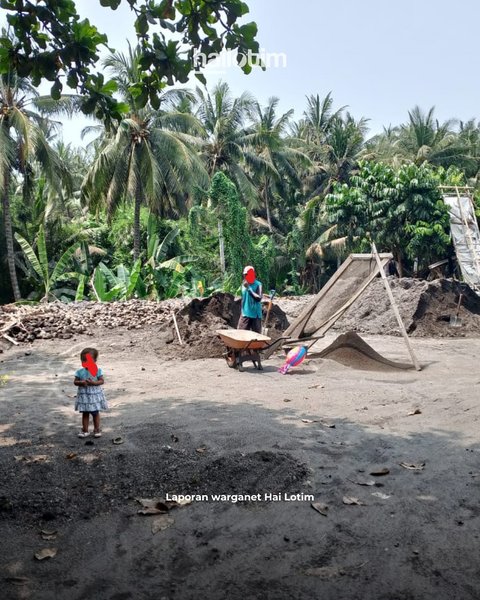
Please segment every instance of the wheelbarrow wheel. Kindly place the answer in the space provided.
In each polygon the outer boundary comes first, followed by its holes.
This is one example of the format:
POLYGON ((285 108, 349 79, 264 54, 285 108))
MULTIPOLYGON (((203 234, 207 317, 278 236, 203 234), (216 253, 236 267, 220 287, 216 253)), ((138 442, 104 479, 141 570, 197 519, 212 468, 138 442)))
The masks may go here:
POLYGON ((234 351, 229 351, 226 355, 226 361, 229 368, 234 368, 238 365, 236 365, 237 361, 236 356, 234 351))

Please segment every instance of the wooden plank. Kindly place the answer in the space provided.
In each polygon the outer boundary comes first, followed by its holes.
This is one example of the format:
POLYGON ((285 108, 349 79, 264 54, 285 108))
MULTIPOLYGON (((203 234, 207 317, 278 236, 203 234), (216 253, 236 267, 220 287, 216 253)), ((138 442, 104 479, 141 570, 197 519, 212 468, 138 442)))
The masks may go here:
MULTIPOLYGON (((311 304, 304 309, 297 318, 287 329, 284 334, 285 336, 300 337, 303 328, 320 301, 335 284, 354 261, 369 260, 375 260, 374 254, 350 254, 341 266, 329 280, 316 296, 312 299, 311 304)), ((329 329, 340 317, 346 310, 361 294, 378 273, 378 267, 377 265, 368 278, 365 284, 343 305, 317 328, 317 332, 328 323, 329 325, 323 333, 329 329)), ((382 253, 381 257, 381 261, 385 264, 394 257, 391 253, 382 253)))
POLYGON ((383 268, 382 263, 378 254, 375 243, 372 240, 372 249, 383 281, 392 307, 396 316, 399 327, 406 344, 413 363, 417 371, 421 371, 421 367, 414 353, 399 311, 388 281, 383 268))
POLYGON ((287 329, 284 333, 285 336, 300 337, 300 333, 295 333, 299 328, 301 333, 302 327, 311 315, 320 300, 336 282, 341 275, 346 270, 353 260, 351 255, 349 255, 339 268, 320 291, 316 295, 311 302, 300 314, 287 329))

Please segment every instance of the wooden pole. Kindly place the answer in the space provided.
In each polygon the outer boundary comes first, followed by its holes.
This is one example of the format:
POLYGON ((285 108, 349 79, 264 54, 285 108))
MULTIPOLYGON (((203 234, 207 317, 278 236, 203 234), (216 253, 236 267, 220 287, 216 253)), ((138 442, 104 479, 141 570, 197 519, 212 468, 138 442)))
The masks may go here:
POLYGON ((225 275, 226 268, 225 259, 224 240, 223 229, 223 225, 220 219, 218 219, 218 228, 219 240, 220 260, 220 264, 222 275, 225 275))
POLYGON ((180 345, 183 345, 183 343, 178 326, 175 314, 175 312, 173 312, 172 315, 176 332, 177 334, 180 345))
POLYGON ((390 286, 380 259, 375 243, 372 240, 372 252, 374 255, 389 298, 392 307, 396 317, 400 330, 408 349, 411 358, 416 370, 420 372, 421 367, 414 353, 399 311, 391 290, 390 286))

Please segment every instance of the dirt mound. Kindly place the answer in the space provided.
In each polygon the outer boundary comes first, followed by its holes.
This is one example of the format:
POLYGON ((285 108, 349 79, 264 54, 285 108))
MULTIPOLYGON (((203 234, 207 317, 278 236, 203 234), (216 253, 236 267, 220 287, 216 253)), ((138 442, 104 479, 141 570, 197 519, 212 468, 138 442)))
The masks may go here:
MULTIPOLYGON (((183 345, 180 345, 173 323, 169 323, 160 334, 169 346, 168 351, 160 346, 158 350, 165 356, 172 358, 197 359, 204 358, 221 357, 225 351, 225 347, 216 334, 216 329, 236 328, 239 319, 241 307, 241 301, 230 294, 224 293, 216 293, 209 297, 202 299, 194 299, 177 314, 177 322, 183 345)), ((284 312, 277 306, 273 306, 268 321, 269 336, 273 339, 277 339, 289 324, 284 312)), ((264 305, 264 319, 266 310, 264 305)))
POLYGON ((123 445, 116 446, 103 440, 78 444, 74 452, 68 453, 62 444, 56 447, 46 441, 39 440, 24 447, 12 446, 4 448, 0 469, 0 483, 7 496, 0 495, 0 521, 13 520, 36 526, 40 523, 54 522, 55 526, 73 519, 91 519, 97 515, 110 513, 127 504, 131 506, 133 514, 139 508, 133 499, 163 496, 174 491, 185 494, 254 493, 265 490, 275 492, 298 492, 299 484, 307 477, 307 469, 288 453, 265 451, 242 454, 236 452, 219 456, 209 452, 199 455, 189 435, 163 423, 141 425, 122 428, 123 445))
POLYGON ((335 341, 317 355, 322 358, 330 359, 355 369, 370 371, 386 371, 411 369, 415 367, 410 364, 395 362, 384 357, 378 353, 357 334, 353 332, 349 332, 339 336, 335 341))
POLYGON ((223 456, 205 465, 200 472, 199 477, 201 483, 199 487, 202 493, 214 493, 218 490, 222 490, 222 493, 245 494, 255 494, 262 490, 272 491, 276 493, 290 491, 308 475, 307 468, 296 461, 289 453, 276 453, 268 451, 259 451, 250 453, 234 453, 223 456))
MULTIPOLYGON (((478 337, 480 333, 480 297, 467 285, 451 279, 428 281, 406 278, 399 279, 391 277, 389 281, 402 318, 408 333, 413 336, 426 337, 478 337), (455 314, 460 295, 462 293, 462 301, 459 314, 463 324, 459 327, 450 327, 450 315, 455 314)), ((374 280, 366 290, 335 325, 334 330, 343 332, 350 331, 367 334, 400 335, 397 322, 386 292, 383 281, 379 278, 374 280)))

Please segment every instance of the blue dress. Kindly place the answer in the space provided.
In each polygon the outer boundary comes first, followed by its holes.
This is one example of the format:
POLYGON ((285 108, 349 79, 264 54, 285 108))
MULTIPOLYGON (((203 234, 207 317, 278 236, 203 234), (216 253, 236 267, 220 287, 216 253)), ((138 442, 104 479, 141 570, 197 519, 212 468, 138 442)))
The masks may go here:
MULTIPOLYGON (((75 410, 79 412, 86 412, 103 411, 108 409, 108 405, 104 394, 102 386, 77 387, 77 395, 75 405, 75 410)), ((103 376, 103 371, 99 368, 96 377, 92 376, 87 369, 82 367, 75 372, 75 377, 82 380, 92 379, 96 381, 103 376)))

